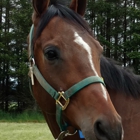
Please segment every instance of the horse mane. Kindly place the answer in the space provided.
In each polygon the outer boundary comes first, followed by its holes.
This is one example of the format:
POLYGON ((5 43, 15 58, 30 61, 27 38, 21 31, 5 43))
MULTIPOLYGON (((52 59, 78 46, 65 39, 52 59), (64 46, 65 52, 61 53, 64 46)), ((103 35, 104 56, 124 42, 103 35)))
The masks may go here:
POLYGON ((122 92, 126 94, 126 95, 130 95, 136 98, 139 96, 140 96, 140 76, 136 75, 131 71, 123 68, 119 63, 107 58, 103 57, 101 57, 101 73, 104 79, 105 83, 108 88, 116 90, 118 92, 122 92))
POLYGON ((37 33, 35 38, 38 38, 43 30, 49 22, 53 17, 58 16, 62 18, 66 21, 68 21, 69 24, 73 24, 78 26, 79 27, 80 27, 85 30, 92 36, 93 36, 92 31, 88 24, 87 23, 83 18, 82 16, 81 16, 77 13, 72 10, 66 6, 69 4, 64 0, 52 0, 50 3, 50 4, 46 11, 42 16, 40 20, 39 24, 37 28, 37 33))

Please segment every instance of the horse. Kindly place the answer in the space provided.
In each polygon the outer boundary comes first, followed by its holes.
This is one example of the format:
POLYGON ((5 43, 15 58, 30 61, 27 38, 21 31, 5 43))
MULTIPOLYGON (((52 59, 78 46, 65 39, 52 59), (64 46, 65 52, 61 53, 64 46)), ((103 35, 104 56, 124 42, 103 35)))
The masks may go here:
POLYGON ((92 31, 83 17, 86 7, 86 0, 73 0, 70 2, 59 0, 32 0, 34 10, 32 18, 33 24, 30 31, 29 38, 29 46, 28 48, 30 68, 29 75, 31 78, 33 96, 40 107, 43 113, 47 123, 53 135, 56 140, 80 140, 81 138, 87 140, 123 140, 123 131, 121 118, 115 109, 112 103, 100 71, 100 61, 102 54, 103 48, 92 34, 92 31))
POLYGON ((140 105, 140 76, 134 74, 132 70, 122 68, 120 64, 119 63, 107 58, 103 57, 101 59, 101 75, 103 76, 108 92, 115 107, 115 108, 119 114, 122 118, 122 122, 124 131, 124 140, 139 140, 140 138, 140 132, 139 134, 140 126, 140 109, 139 111, 140 105))

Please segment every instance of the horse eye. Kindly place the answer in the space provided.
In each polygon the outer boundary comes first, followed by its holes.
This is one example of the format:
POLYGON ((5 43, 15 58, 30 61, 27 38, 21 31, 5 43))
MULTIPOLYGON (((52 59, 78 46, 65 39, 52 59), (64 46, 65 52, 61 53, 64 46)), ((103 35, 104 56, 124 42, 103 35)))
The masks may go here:
POLYGON ((45 52, 45 55, 47 59, 51 61, 57 59, 58 59, 58 55, 56 51, 54 50, 47 50, 49 51, 45 52))

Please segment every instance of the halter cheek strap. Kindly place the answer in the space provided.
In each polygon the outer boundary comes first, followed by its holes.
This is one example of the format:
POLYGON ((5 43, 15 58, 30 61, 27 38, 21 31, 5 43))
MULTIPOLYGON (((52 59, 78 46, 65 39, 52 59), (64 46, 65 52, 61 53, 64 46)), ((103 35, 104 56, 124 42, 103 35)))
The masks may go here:
POLYGON ((102 77, 94 76, 88 77, 77 83, 71 87, 66 91, 61 91, 57 92, 44 78, 37 67, 34 60, 33 47, 32 41, 33 39, 33 32, 34 26, 32 25, 30 32, 30 36, 29 53, 30 71, 29 71, 31 79, 32 85, 34 85, 34 75, 42 87, 46 90, 46 92, 50 94, 52 98, 54 98, 56 101, 56 120, 59 126, 61 131, 66 131, 68 125, 63 121, 62 116, 62 111, 64 111, 67 107, 68 106, 70 101, 70 97, 87 86, 91 84, 98 83, 100 83, 104 85, 105 87, 105 84, 102 77), (63 100, 63 103, 61 103, 61 100, 63 100))

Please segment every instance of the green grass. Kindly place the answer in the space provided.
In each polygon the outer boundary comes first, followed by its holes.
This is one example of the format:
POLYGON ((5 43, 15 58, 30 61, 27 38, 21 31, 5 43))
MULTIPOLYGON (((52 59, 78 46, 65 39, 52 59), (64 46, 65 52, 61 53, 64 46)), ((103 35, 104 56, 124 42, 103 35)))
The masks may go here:
POLYGON ((48 128, 47 123, 46 123, 44 118, 42 114, 38 112, 30 111, 26 111, 20 114, 14 113, 8 113, 1 111, 0 112, 0 140, 54 140, 50 131, 48 128))
POLYGON ((18 114, 14 113, 8 113, 1 111, 0 112, 0 122, 18 122, 16 123, 25 122, 41 122, 39 123, 45 122, 45 120, 42 114, 38 112, 32 111, 26 111, 22 113, 19 114, 18 112, 18 114))
POLYGON ((46 123, 0 123, 0 140, 54 140, 50 131, 48 128, 46 123))

